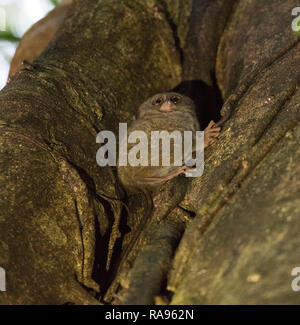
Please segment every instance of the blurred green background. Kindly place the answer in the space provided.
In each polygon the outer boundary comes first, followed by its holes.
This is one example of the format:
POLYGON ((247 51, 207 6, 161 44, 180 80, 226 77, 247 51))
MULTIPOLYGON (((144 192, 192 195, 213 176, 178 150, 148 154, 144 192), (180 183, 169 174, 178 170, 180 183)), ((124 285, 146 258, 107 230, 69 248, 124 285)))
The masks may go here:
POLYGON ((58 0, 0 0, 0 90, 6 85, 9 69, 9 65, 19 41, 25 32, 36 22, 45 16, 58 2, 58 0))

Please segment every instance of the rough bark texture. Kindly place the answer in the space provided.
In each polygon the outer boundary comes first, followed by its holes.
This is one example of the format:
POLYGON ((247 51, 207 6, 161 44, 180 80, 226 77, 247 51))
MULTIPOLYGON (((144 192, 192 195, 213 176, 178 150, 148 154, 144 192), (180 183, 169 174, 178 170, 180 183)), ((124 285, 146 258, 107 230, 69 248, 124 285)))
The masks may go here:
POLYGON ((298 230, 299 224, 299 99, 300 63, 299 36, 292 32, 290 24, 293 1, 220 1, 90 0, 73 2, 71 15, 64 22, 55 38, 32 66, 20 71, 0 94, 1 205, 0 226, 0 264, 7 273, 7 292, 0 292, 0 304, 96 304, 103 300, 107 303, 149 304, 163 300, 170 304, 299 303, 298 295, 290 289, 291 271, 300 261, 298 230), (175 88, 192 96, 198 105, 200 122, 203 128, 209 119, 219 117, 219 110, 224 99, 223 111, 233 110, 230 120, 225 125, 218 143, 207 150, 204 176, 190 181, 180 177, 165 185, 154 200, 155 210, 131 253, 117 268, 122 255, 145 212, 141 197, 128 198, 129 215, 120 200, 125 198, 113 168, 100 168, 94 159, 98 148, 95 139, 99 130, 112 130, 117 134, 119 122, 131 122, 134 118, 139 104, 154 93, 175 88))
POLYGON ((298 236, 299 216, 299 113, 300 50, 299 36, 293 33, 290 26, 290 12, 293 7, 293 1, 239 1, 236 5, 222 37, 218 50, 217 63, 217 79, 225 100, 233 94, 237 94, 235 111, 224 128, 218 143, 207 153, 205 174, 200 178, 193 181, 182 206, 197 213, 197 218, 188 227, 177 251, 168 284, 174 294, 172 304, 238 304, 299 303, 299 297, 291 289, 291 270, 299 264, 298 236))

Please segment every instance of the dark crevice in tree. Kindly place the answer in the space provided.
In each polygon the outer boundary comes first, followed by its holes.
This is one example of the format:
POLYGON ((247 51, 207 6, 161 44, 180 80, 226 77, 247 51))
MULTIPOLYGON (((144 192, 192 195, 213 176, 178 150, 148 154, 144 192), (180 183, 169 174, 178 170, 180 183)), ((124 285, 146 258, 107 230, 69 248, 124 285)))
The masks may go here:
POLYGON ((214 120, 216 123, 220 118, 220 111, 223 104, 221 93, 216 82, 213 72, 212 75, 214 82, 213 87, 208 86, 204 81, 200 80, 183 81, 177 86, 172 90, 188 96, 193 99, 197 108, 196 113, 202 130, 206 127, 210 120, 214 120))
POLYGON ((167 289, 168 283, 168 279, 166 275, 162 280, 161 286, 161 290, 160 295, 161 296, 165 298, 166 298, 167 302, 170 302, 172 299, 174 293, 171 291, 167 289))
POLYGON ((128 226, 127 221, 128 215, 126 209, 123 207, 120 220, 119 229, 121 235, 120 237, 116 239, 113 249, 113 254, 112 252, 110 267, 108 271, 107 269, 107 277, 104 284, 103 284, 101 295, 102 293, 102 297, 105 295, 107 290, 113 281, 118 271, 121 260, 122 247, 123 239, 124 241, 124 236, 131 231, 130 227, 128 226))
POLYGON ((196 217, 196 213, 194 211, 190 210, 185 207, 182 207, 181 204, 179 204, 179 208, 185 212, 187 213, 187 216, 188 214, 191 220, 195 218, 196 217))
POLYGON ((220 89, 216 77, 215 69, 216 65, 216 61, 219 43, 222 36, 234 9, 234 5, 235 1, 228 1, 225 5, 217 1, 203 0, 193 0, 192 9, 189 19, 189 30, 186 37, 183 51, 185 58, 183 68, 183 83, 175 88, 191 97, 195 102, 202 131, 212 119, 217 123, 221 117, 220 111, 223 105, 223 101, 220 89), (210 27, 213 31, 208 30, 207 34, 203 33, 207 24, 210 25, 210 21, 209 16, 213 20, 218 20, 215 25, 210 27))
POLYGON ((111 234, 114 221, 114 213, 112 209, 111 204, 104 198, 97 194, 95 184, 93 179, 88 174, 84 169, 76 165, 73 162, 69 161, 67 162, 74 168, 75 168, 82 180, 86 185, 88 192, 89 199, 94 199, 100 203, 103 207, 108 218, 109 222, 108 228, 102 237, 100 231, 100 226, 96 212, 94 207, 95 219, 95 257, 93 270, 92 277, 100 286, 102 295, 105 291, 108 285, 108 279, 110 275, 111 270, 106 270, 106 264, 108 256, 108 246, 111 234))
POLYGON ((79 228, 81 242, 82 248, 82 264, 81 275, 83 278, 84 274, 84 268, 85 262, 84 264, 85 258, 85 249, 83 235, 83 221, 81 220, 76 199, 75 198, 74 202, 76 214, 76 216, 79 228))
MULTIPOLYGON (((109 200, 119 200, 115 198, 105 198, 105 196, 98 195, 96 192, 94 181, 83 168, 76 165, 72 161, 67 161, 71 166, 76 169, 81 178, 87 187, 90 198, 94 198, 95 200, 100 202, 104 209, 106 214, 109 218, 109 222, 108 229, 102 237, 100 231, 100 225, 94 208, 95 218, 95 256, 92 274, 92 279, 98 283, 101 289, 101 293, 96 297, 98 298, 103 297, 113 280, 118 270, 122 249, 122 243, 126 234, 131 231, 131 230, 127 224, 127 210, 123 207, 122 209, 119 228, 121 235, 114 244, 113 251, 109 267, 107 266, 109 242, 112 234, 112 230, 115 219, 113 209, 109 200)), ((122 204, 127 203, 126 198, 122 204)))
MULTIPOLYGON (((108 285, 109 271, 106 270, 106 264, 108 251, 106 249, 108 245, 111 233, 108 231, 101 237, 100 230, 100 226, 97 215, 95 218, 95 256, 93 269, 92 274, 92 279, 98 283, 100 287, 101 291, 97 296, 98 300, 105 293, 108 285)), ((110 230, 112 226, 112 223, 110 223, 110 230)))

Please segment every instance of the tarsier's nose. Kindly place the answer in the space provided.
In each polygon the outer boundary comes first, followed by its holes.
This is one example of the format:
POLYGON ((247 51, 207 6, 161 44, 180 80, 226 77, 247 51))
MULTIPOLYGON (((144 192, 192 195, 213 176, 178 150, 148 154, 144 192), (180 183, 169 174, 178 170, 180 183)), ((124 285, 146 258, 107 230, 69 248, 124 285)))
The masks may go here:
POLYGON ((176 107, 176 105, 168 99, 169 100, 166 100, 160 108, 160 111, 165 112, 169 112, 173 111, 176 107))

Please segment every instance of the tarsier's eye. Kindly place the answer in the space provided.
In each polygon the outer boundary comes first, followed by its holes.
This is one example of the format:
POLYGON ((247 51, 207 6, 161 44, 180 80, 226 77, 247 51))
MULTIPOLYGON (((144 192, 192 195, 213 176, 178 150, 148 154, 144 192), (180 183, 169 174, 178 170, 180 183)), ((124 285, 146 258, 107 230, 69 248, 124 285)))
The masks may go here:
POLYGON ((163 101, 161 97, 157 97, 159 98, 154 98, 152 102, 153 105, 158 105, 162 104, 163 101))
POLYGON ((173 102, 174 104, 178 104, 176 103, 180 102, 181 98, 177 96, 173 96, 170 98, 171 102, 173 102))

